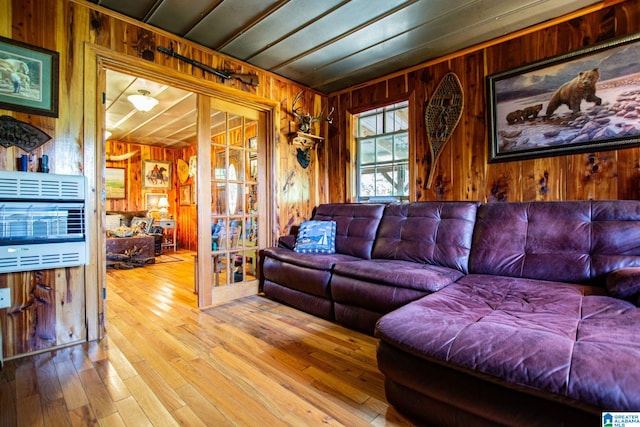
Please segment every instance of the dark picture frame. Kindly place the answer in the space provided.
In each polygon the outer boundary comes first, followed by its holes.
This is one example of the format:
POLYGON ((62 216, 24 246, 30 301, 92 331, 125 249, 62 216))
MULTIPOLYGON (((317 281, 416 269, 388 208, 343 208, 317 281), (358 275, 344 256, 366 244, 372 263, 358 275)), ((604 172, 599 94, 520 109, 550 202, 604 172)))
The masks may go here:
POLYGON ((606 150, 612 150, 640 145, 640 102, 634 104, 632 98, 640 96, 640 33, 592 46, 507 71, 487 76, 489 148, 489 162, 511 161, 606 150))
POLYGON ((125 168, 115 168, 107 167, 105 173, 105 190, 107 199, 122 199, 126 198, 126 193, 125 168))
POLYGON ((144 160, 142 173, 143 177, 143 189, 171 189, 172 173, 172 163, 168 161, 150 160, 144 160))
POLYGON ((0 37, 0 108, 32 114, 54 117, 58 117, 59 99, 59 53, 12 39, 0 37))

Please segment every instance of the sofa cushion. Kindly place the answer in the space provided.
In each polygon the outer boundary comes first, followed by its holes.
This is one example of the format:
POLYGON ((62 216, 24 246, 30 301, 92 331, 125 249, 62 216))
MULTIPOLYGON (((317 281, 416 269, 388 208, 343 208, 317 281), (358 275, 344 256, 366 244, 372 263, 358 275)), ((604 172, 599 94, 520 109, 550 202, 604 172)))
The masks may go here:
POLYGON ((373 259, 371 260, 363 260, 356 262, 336 263, 334 267, 334 275, 348 277, 375 284, 381 284, 389 286, 431 292, 435 292, 452 283, 464 275, 461 271, 451 268, 400 260, 373 259))
POLYGON ((607 289, 612 296, 624 299, 631 299, 637 297, 640 292, 640 267, 628 267, 630 268, 625 268, 614 271, 607 275, 606 284, 607 289))
POLYGON ((331 254, 299 253, 293 251, 285 248, 276 247, 272 247, 264 250, 263 254, 265 258, 272 258, 284 262, 304 267, 330 271, 336 263, 341 262, 357 261, 361 259, 348 255, 335 253, 331 254))
POLYGON ((520 390, 535 389, 577 400, 608 410, 637 410, 640 406, 640 344, 636 338, 636 326, 640 321, 640 310, 631 303, 604 295, 601 288, 535 280, 472 274, 464 277, 439 292, 424 297, 382 317, 377 326, 376 335, 384 341, 404 351, 429 360, 435 360, 464 370, 472 375, 481 375, 520 390), (604 362, 607 369, 600 369, 604 362))
POLYGON ((473 273, 532 278, 553 281, 603 285, 607 273, 620 268, 640 265, 640 210, 640 201, 583 201, 504 203, 492 203, 481 205, 478 210, 468 270, 473 273))
POLYGON ((326 221, 310 220, 302 223, 299 230, 294 247, 294 252, 305 253, 323 253, 330 254, 335 253, 336 221, 326 221))
POLYGON ((415 202, 413 203, 396 203, 387 205, 378 230, 378 235, 375 242, 372 257, 378 259, 390 259, 410 261, 416 263, 425 263, 453 268, 466 273, 468 269, 468 262, 478 202, 415 202))
POLYGON ((366 259, 371 258, 371 252, 378 227, 385 205, 381 204, 349 204, 340 203, 336 204, 323 204, 318 206, 314 214, 313 219, 327 221, 332 220, 336 222, 336 252, 340 254, 344 254, 366 259))

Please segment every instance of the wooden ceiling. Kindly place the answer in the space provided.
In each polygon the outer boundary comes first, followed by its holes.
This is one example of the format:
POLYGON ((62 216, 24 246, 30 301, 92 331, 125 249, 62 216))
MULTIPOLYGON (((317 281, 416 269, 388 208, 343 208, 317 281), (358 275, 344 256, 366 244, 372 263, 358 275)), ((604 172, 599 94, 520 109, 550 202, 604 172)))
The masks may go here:
POLYGON ((106 129, 109 133, 105 139, 148 145, 172 148, 181 148, 197 142, 196 129, 196 97, 193 93, 147 80, 109 70, 107 74, 107 90, 105 95, 106 129), (138 94, 140 90, 149 92, 149 96, 156 99, 160 102, 151 110, 147 112, 138 111, 128 99, 128 96, 138 94))
POLYGON ((591 0, 312 0, 88 0, 94 3, 169 32, 328 94, 527 27, 599 2, 591 0))

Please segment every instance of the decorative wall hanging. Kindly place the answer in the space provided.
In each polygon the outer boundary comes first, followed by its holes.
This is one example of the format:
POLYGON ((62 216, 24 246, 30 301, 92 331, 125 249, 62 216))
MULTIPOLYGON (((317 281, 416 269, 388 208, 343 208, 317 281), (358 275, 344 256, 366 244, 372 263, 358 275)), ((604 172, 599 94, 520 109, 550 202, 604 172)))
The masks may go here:
POLYGON ((170 43, 169 48, 166 48, 158 45, 157 50, 168 55, 176 58, 212 74, 213 74, 225 80, 231 79, 235 79, 252 86, 259 86, 259 81, 258 76, 253 74, 240 74, 222 70, 215 69, 197 61, 177 53, 173 49, 173 43, 170 43))
POLYGON ((433 177, 438 159, 446 143, 454 131, 461 117, 463 108, 463 91, 459 79, 455 73, 451 72, 443 77, 430 100, 426 108, 425 117, 427 133, 431 154, 431 167, 427 182, 427 188, 431 188, 433 177))
POLYGON ((139 150, 135 150, 130 152, 118 155, 116 155, 106 154, 106 160, 109 161, 122 161, 130 159, 138 153, 139 153, 139 150))
POLYGON ((0 36, 0 108, 45 116, 58 117, 58 89, 59 67, 59 53, 0 36))
POLYGON ((143 188, 148 189, 171 189, 171 162, 166 161, 148 160, 143 161, 143 188))
POLYGON ((302 113, 300 107, 295 106, 305 91, 300 91, 293 100, 292 105, 292 113, 298 122, 290 122, 290 131, 288 135, 290 144, 302 145, 304 148, 297 148, 296 155, 297 161, 303 168, 307 168, 311 159, 310 148, 315 149, 317 144, 325 140, 322 137, 311 134, 311 125, 316 122, 325 121, 331 124, 333 120, 331 116, 334 110, 334 107, 325 117, 326 105, 323 109, 319 116, 313 116, 309 113, 302 113))
POLYGON ((310 154, 310 148, 303 149, 301 148, 297 148, 297 160, 301 167, 305 168, 305 170, 308 166, 310 162, 311 157, 310 154))
POLYGON ((189 176, 189 166, 186 161, 182 160, 183 159, 178 159, 177 162, 177 169, 178 177, 180 181, 180 183, 184 183, 188 180, 189 176))
POLYGON ((12 146, 16 146, 29 153, 51 139, 51 137, 36 127, 28 123, 20 121, 10 116, 0 116, 0 145, 6 148, 12 146))
POLYGON ((194 178, 197 174, 197 157, 198 156, 194 155, 189 158, 189 176, 194 178))
POLYGON ((487 76, 487 85, 489 121, 490 162, 507 161, 606 150, 612 150, 640 145, 640 79, 640 34, 635 34, 544 60, 515 69, 487 76))

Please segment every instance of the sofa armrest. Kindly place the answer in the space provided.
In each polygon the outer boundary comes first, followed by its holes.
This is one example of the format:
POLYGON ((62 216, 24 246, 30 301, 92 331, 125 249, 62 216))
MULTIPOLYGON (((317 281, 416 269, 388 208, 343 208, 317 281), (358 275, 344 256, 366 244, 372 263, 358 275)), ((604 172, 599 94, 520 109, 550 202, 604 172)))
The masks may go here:
POLYGON ((293 225, 290 229, 288 235, 282 236, 278 239, 278 247, 287 249, 294 250, 295 244, 297 239, 297 235, 299 230, 299 225, 293 225))
POLYGON ((293 250, 295 246, 296 240, 297 235, 284 235, 286 236, 281 236, 278 240, 278 247, 293 250))
POLYGON ((634 300, 640 293, 640 267, 628 267, 626 268, 618 269, 608 274, 606 278, 606 286, 609 293, 614 297, 627 300, 634 300))

